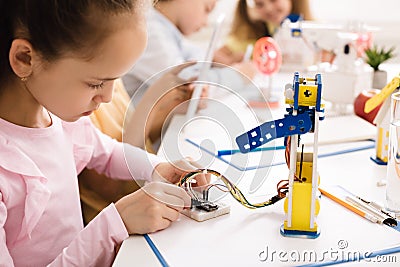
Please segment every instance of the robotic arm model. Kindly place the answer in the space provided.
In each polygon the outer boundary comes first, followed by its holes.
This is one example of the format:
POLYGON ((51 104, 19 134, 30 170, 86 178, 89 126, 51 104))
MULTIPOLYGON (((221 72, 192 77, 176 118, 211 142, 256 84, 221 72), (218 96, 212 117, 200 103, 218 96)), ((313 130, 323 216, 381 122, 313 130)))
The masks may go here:
POLYGON ((314 78, 301 78, 297 71, 294 75, 293 85, 286 85, 285 100, 289 106, 283 119, 266 122, 259 126, 237 137, 236 141, 242 153, 246 153, 268 142, 277 138, 284 137, 287 148, 286 153, 286 158, 289 168, 289 174, 288 187, 284 207, 286 219, 281 227, 281 234, 285 236, 290 236, 310 238, 315 238, 319 236, 320 231, 315 219, 319 211, 319 202, 317 195, 319 176, 317 171, 318 127, 319 120, 324 120, 324 110, 321 101, 321 94, 322 86, 321 75, 317 74, 314 78), (307 133, 314 133, 313 153, 297 152, 299 146, 300 136, 307 133))

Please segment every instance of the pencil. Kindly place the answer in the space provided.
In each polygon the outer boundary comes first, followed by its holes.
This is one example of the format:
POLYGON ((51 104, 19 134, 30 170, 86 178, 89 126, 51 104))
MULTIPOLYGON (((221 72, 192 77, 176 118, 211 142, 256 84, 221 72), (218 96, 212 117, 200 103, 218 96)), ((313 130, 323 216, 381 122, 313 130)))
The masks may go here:
MULTIPOLYGON (((266 151, 279 150, 285 149, 285 146, 277 146, 275 147, 266 147, 256 148, 248 152, 266 151)), ((232 155, 238 153, 240 153, 240 150, 236 149, 232 149, 234 150, 218 150, 217 155, 217 156, 232 155)))
POLYGON ((389 215, 387 213, 383 213, 379 208, 379 210, 375 207, 368 204, 363 200, 359 197, 357 197, 347 196, 346 199, 347 201, 355 206, 360 209, 370 213, 370 214, 374 216, 378 219, 378 223, 383 223, 391 227, 397 226, 397 222, 395 218, 393 218, 389 215))
POLYGON ((376 223, 378 222, 378 218, 370 214, 369 214, 353 205, 331 194, 320 188, 319 187, 320 192, 327 197, 341 205, 355 213, 364 218, 374 223, 376 223))

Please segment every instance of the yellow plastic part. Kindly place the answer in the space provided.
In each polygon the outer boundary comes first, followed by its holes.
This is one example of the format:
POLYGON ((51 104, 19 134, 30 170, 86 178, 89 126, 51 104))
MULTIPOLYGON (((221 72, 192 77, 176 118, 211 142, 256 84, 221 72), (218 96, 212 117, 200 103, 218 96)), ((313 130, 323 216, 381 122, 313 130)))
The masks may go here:
POLYGON ((388 138, 388 135, 389 131, 387 131, 383 128, 382 127, 378 127, 378 134, 376 142, 376 158, 386 163, 388 162, 388 156, 387 158, 388 151, 388 147, 387 145, 383 146, 383 140, 388 138))
POLYGON ((378 130, 378 136, 376 144, 376 149, 377 147, 376 153, 376 157, 382 160, 382 154, 383 132, 384 129, 381 127, 379 127, 378 130))
POLYGON ((400 86, 400 75, 397 75, 382 89, 380 93, 367 100, 364 107, 364 111, 365 113, 369 113, 370 112, 380 104, 388 97, 392 94, 395 89, 400 86))
MULTIPOLYGON (((301 106, 316 106, 318 89, 317 85, 301 85, 299 86, 298 105, 301 106)), ((284 103, 292 105, 294 101, 295 100, 286 98, 284 103)))
POLYGON ((299 106, 314 106, 316 105, 317 95, 317 86, 315 85, 300 85, 299 88, 299 99, 298 97, 299 106))
MULTIPOLYGON (((296 171, 296 175, 303 181, 301 182, 295 181, 293 185, 292 192, 292 204, 291 225, 289 228, 285 219, 284 224, 284 230, 290 230, 316 232, 318 228, 317 224, 315 222, 313 228, 310 228, 310 224, 312 188, 312 178, 313 164, 312 160, 313 154, 311 153, 303 153, 303 158, 300 178, 300 167, 301 153, 298 153, 297 156, 296 171)), ((320 203, 317 198, 315 201, 315 211, 314 216, 318 216, 320 208, 320 203)), ((284 204, 284 210, 287 215, 288 212, 288 198, 286 198, 284 204)), ((319 183, 319 176, 318 178, 318 185, 319 183)))
MULTIPOLYGON (((312 184, 307 182, 305 183, 295 182, 293 186, 292 214, 291 221, 291 227, 288 227, 286 219, 284 222, 284 230, 293 230, 302 231, 317 232, 318 227, 315 221, 314 226, 312 229, 310 226, 311 198, 312 184)), ((319 200, 316 198, 315 209, 315 216, 319 214, 320 206, 319 200)), ((286 197, 284 204, 284 208, 286 214, 288 211, 288 199, 286 197)))

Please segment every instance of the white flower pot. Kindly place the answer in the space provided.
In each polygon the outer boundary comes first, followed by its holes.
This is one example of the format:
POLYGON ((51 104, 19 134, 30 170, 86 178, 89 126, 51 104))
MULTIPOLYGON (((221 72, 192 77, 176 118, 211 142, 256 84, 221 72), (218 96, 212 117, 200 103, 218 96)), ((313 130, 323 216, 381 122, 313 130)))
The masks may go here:
POLYGON ((373 78, 373 85, 372 83, 373 88, 378 89, 382 89, 387 83, 387 73, 386 71, 378 70, 376 71, 374 71, 373 78))

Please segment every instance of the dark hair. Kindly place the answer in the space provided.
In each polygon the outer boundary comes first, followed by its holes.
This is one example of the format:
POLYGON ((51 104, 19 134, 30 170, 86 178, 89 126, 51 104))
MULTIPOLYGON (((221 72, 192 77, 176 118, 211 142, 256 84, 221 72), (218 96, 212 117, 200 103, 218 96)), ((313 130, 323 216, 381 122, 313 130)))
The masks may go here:
POLYGON ((109 25, 111 22, 110 16, 122 14, 131 14, 135 12, 144 5, 145 0, 0 0, 0 10, 2 13, 0 16, 0 82, 7 81, 7 77, 10 77, 11 71, 9 64, 8 56, 12 41, 17 38, 27 39, 36 51, 38 51, 44 60, 51 61, 58 58, 67 52, 71 52, 81 55, 86 58, 90 58, 95 52, 96 44, 109 34, 112 29, 109 25))

